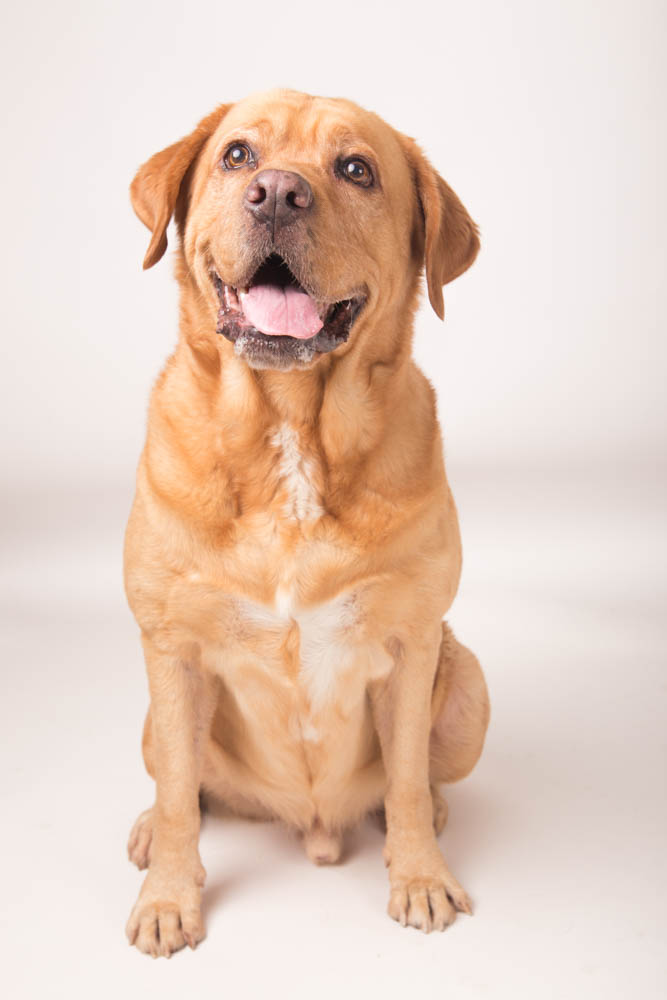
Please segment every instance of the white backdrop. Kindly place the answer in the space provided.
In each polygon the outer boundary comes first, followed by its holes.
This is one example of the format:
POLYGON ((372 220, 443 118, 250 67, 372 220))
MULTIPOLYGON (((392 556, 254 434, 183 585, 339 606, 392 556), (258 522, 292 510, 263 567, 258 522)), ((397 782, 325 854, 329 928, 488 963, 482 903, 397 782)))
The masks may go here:
POLYGON ((356 3, 339 7, 296 0, 285 7, 269 3, 48 3, 28 0, 5 14, 3 80, 4 125, 3 192, 4 363, 0 370, 6 417, 1 429, 9 477, 30 480, 48 473, 80 478, 124 476, 141 443, 147 390, 176 336, 175 290, 169 257, 147 276, 140 272, 147 234, 130 209, 126 188, 140 162, 185 133, 217 102, 278 85, 355 99, 419 140, 481 226, 483 251, 475 268, 446 291, 447 318, 443 327, 424 305, 418 324, 417 354, 439 392, 449 452, 467 463, 580 463, 654 458, 664 450, 664 316, 656 303, 665 268, 666 143, 663 124, 665 9, 659 2, 566 2, 356 3))
POLYGON ((5 816, 0 832, 4 868, 0 924, 9 955, 2 972, 11 997, 168 997, 223 990, 231 997, 414 996, 420 988, 462 1000, 469 998, 661 998, 665 975, 665 660, 665 335, 664 304, 667 150, 664 120, 667 8, 657 0, 528 0, 276 2, 22 0, 2 12, 2 351, 0 637, 2 645, 0 728, 5 816), (309 869, 296 842, 274 828, 207 821, 202 839, 209 938, 198 950, 155 965, 126 946, 121 932, 140 881, 123 856, 128 827, 153 794, 137 749, 147 698, 138 636, 121 591, 121 547, 150 386, 176 339, 176 290, 169 256, 143 274, 147 232, 131 212, 126 188, 140 162, 185 133, 215 104, 276 85, 353 98, 419 140, 481 227, 482 253, 472 270, 445 290, 445 325, 424 305, 417 319, 416 354, 438 391, 448 462, 464 530, 464 578, 451 620, 459 636, 479 653, 492 690, 493 716, 485 755, 473 775, 450 793, 451 819, 442 841, 452 869, 477 901, 477 915, 434 940, 404 931, 386 919, 380 833, 368 823, 352 838, 346 864, 330 872, 309 869))

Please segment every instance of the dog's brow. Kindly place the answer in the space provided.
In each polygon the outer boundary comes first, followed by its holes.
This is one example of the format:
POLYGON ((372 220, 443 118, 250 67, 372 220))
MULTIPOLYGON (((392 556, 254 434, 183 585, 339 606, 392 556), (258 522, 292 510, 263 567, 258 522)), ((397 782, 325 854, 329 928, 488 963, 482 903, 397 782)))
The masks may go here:
POLYGON ((238 125, 231 128, 224 133, 221 138, 223 142, 233 139, 244 139, 250 141, 257 141, 260 137, 260 128, 256 125, 238 125))

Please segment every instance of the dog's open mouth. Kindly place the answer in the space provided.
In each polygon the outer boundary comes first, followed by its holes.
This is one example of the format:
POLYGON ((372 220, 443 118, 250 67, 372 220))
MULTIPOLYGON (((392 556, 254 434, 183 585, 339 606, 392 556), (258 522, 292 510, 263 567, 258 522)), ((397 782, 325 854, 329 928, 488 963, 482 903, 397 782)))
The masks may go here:
POLYGON ((210 271, 220 302, 216 331, 233 343, 237 354, 242 355, 254 368, 287 368, 307 364, 319 353, 330 352, 347 340, 353 323, 364 303, 364 296, 358 295, 332 303, 318 301, 304 289, 281 256, 273 252, 259 267, 246 288, 235 288, 224 283, 215 270, 210 271))

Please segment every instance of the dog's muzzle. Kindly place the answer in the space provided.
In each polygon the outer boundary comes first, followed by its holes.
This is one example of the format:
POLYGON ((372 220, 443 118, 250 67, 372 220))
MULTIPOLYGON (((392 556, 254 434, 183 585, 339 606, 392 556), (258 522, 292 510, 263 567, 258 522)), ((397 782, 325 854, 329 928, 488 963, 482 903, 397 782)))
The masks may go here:
POLYGON ((319 354, 332 351, 347 341, 351 328, 365 301, 364 296, 358 295, 332 303, 321 302, 304 289, 281 256, 273 252, 259 267, 246 288, 235 288, 224 283, 216 270, 211 272, 220 303, 216 331, 234 344, 236 352, 255 368, 285 368, 306 366, 319 354))

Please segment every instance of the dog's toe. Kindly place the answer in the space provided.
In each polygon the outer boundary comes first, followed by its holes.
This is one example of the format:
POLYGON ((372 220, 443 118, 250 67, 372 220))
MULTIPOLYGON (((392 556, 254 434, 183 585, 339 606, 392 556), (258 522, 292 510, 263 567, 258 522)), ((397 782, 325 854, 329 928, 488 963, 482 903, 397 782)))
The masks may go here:
POLYGON ((405 926, 411 926, 428 933, 432 930, 444 930, 455 921, 458 912, 472 914, 472 906, 469 897, 447 869, 443 867, 441 871, 422 876, 392 879, 388 913, 393 919, 405 926))
POLYGON ((183 879, 168 880, 151 878, 154 873, 150 871, 127 924, 126 932, 129 943, 136 946, 140 951, 153 957, 168 957, 188 944, 192 949, 204 938, 205 932, 200 907, 200 889, 195 880, 183 879))

